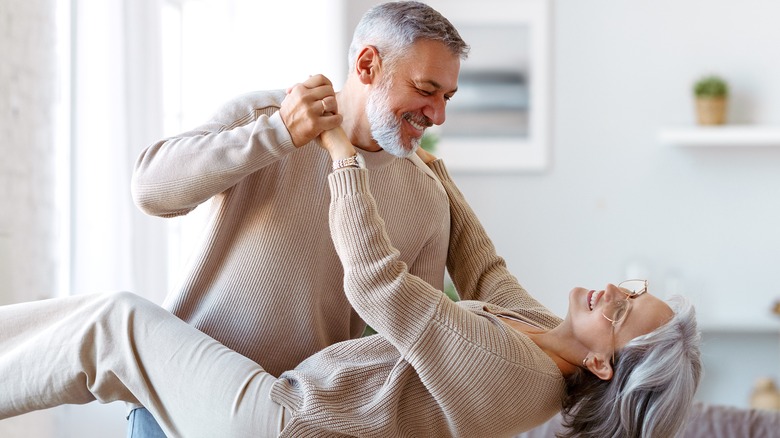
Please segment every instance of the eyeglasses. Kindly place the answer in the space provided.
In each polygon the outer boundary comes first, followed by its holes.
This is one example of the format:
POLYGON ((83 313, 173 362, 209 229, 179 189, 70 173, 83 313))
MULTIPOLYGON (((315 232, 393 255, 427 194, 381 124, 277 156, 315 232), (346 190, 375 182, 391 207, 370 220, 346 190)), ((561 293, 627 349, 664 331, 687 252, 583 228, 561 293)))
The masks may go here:
POLYGON ((623 281, 617 285, 619 291, 626 295, 626 299, 615 300, 602 312, 602 316, 606 319, 611 322, 612 328, 612 341, 613 347, 612 362, 614 365, 615 359, 615 327, 625 321, 631 308, 630 300, 634 299, 643 294, 648 292, 648 280, 632 279, 623 281))
POLYGON ((625 299, 613 301, 609 307, 602 312, 603 316, 612 323, 613 327, 623 322, 627 316, 630 308, 630 303, 629 299, 634 299, 640 295, 646 293, 648 289, 648 284, 647 280, 632 279, 621 282, 617 286, 620 291, 626 295, 625 299))

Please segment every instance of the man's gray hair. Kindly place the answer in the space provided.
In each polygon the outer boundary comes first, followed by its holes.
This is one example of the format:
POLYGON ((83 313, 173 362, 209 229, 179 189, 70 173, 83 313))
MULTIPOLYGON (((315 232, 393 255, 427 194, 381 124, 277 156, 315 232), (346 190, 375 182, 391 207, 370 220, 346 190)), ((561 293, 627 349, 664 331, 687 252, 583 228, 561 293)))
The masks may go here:
POLYGON ((442 42, 453 54, 464 60, 468 57, 469 47, 463 40, 453 25, 437 11, 428 5, 420 2, 412 1, 400 1, 380 4, 367 11, 358 24, 354 32, 348 55, 349 69, 353 68, 358 55, 363 47, 370 45, 376 47, 387 68, 392 69, 393 62, 404 54, 411 45, 420 40, 430 40, 442 42))

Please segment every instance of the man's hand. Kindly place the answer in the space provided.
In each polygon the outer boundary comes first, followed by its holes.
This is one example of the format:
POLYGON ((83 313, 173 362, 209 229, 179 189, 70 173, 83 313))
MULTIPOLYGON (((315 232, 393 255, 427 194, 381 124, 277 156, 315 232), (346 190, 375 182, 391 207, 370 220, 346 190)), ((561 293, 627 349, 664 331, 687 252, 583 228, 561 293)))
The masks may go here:
POLYGON ((325 131, 341 125, 343 118, 338 112, 336 97, 331 81, 323 75, 313 75, 302 83, 297 84, 287 89, 287 95, 281 104, 280 115, 291 136, 295 146, 300 147, 306 144, 325 131))

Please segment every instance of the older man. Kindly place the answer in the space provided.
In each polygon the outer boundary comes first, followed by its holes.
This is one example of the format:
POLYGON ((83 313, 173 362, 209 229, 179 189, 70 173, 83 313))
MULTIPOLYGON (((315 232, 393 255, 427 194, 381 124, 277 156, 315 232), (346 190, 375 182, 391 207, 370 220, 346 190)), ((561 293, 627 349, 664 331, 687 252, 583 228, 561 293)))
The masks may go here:
MULTIPOLYGON (((146 213, 167 218, 187 214, 205 201, 212 200, 211 213, 202 243, 182 284, 167 297, 163 306, 185 321, 261 365, 267 371, 276 376, 327 345, 362 335, 365 325, 350 306, 343 292, 343 272, 329 235, 327 176, 334 166, 366 166, 371 173, 372 190, 391 239, 411 273, 442 289, 449 234, 448 199, 439 181, 414 153, 426 128, 444 123, 446 103, 456 91, 461 60, 466 58, 469 48, 449 21, 427 5, 416 2, 391 2, 374 7, 363 16, 355 31, 348 58, 350 68, 345 85, 337 94, 329 80, 318 74, 286 90, 252 92, 223 105, 207 123, 180 135, 159 141, 145 149, 137 161, 131 189, 137 204, 146 213), (358 156, 334 163, 318 145, 318 134, 341 124, 353 144, 361 150, 358 156)), ((165 436, 145 409, 131 411, 128 437, 165 436)))

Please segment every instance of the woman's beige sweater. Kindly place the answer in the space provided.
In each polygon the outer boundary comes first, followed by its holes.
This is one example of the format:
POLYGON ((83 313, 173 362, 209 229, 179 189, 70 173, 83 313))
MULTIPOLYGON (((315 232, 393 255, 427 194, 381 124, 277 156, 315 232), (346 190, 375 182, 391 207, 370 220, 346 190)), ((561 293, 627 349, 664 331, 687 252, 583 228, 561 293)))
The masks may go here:
POLYGON ((559 324, 561 320, 528 294, 512 276, 439 160, 431 165, 440 178, 449 196, 452 219, 448 268, 464 301, 454 303, 442 293, 410 273, 391 243, 368 186, 368 172, 351 168, 335 172, 328 178, 331 192, 330 223, 334 243, 345 270, 345 291, 350 302, 367 323, 378 330, 378 335, 336 344, 306 360, 294 370, 284 373, 272 389, 272 399, 290 409, 292 416, 281 435, 285 437, 333 437, 350 436, 373 437, 509 437, 542 423, 560 410, 565 381, 555 363, 533 342, 498 319, 497 314, 508 314, 546 330, 559 324))

